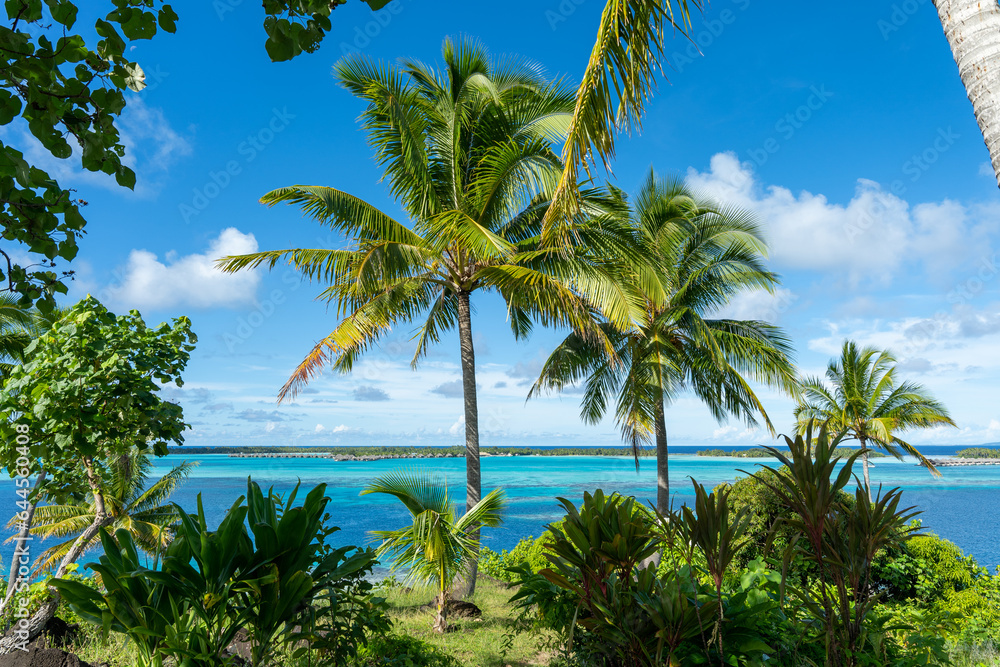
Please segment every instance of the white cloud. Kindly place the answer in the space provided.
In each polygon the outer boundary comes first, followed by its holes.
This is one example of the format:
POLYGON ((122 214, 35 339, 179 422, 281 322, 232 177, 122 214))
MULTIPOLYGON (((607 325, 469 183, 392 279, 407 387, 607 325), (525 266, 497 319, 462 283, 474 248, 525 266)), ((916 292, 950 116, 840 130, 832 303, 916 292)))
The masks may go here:
POLYGON ((823 195, 805 191, 795 194, 787 188, 759 183, 749 166, 741 163, 733 152, 712 156, 708 173, 689 168, 686 179, 688 186, 717 200, 753 210, 761 219, 775 266, 827 272, 838 277, 846 276, 851 287, 863 281, 887 285, 915 260, 921 262, 928 273, 940 277, 985 251, 989 232, 999 228, 1000 216, 985 207, 969 208, 950 201, 920 205, 912 209, 908 203, 868 179, 858 179, 854 196, 846 205, 832 203, 823 195))
POLYGON ((112 301, 130 308, 147 309, 168 308, 183 306, 198 308, 229 307, 253 304, 261 274, 257 271, 242 271, 235 274, 226 274, 214 267, 216 260, 224 256, 251 253, 259 249, 254 234, 244 234, 235 228, 226 228, 212 241, 206 253, 178 257, 173 253, 167 253, 163 262, 153 253, 147 250, 133 250, 122 272, 120 284, 108 286, 106 291, 112 301))

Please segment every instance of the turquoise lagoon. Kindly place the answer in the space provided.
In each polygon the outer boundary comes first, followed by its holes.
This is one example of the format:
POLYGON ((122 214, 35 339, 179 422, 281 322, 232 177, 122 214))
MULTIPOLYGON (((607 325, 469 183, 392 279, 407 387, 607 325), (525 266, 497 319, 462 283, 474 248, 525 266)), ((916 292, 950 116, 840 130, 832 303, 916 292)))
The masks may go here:
MULTIPOLYGON (((426 471, 447 482, 454 501, 464 503, 465 461, 457 458, 338 462, 322 459, 231 458, 225 455, 170 456, 155 461, 154 476, 185 459, 199 462, 187 483, 175 494, 174 500, 191 512, 196 509, 196 496, 200 493, 210 522, 214 525, 245 490, 248 475, 262 485, 286 494, 300 479, 304 489, 326 482, 332 522, 342 529, 336 536, 339 544, 365 545, 371 542, 368 530, 401 527, 408 517, 398 500, 378 495, 358 496, 370 479, 401 468, 426 471)), ((510 549, 522 537, 540 534, 545 524, 563 516, 556 496, 579 503, 585 491, 601 488, 607 492, 616 491, 647 501, 655 499, 655 460, 642 458, 638 472, 632 457, 564 456, 483 457, 482 461, 483 489, 503 487, 509 499, 508 515, 503 527, 484 531, 484 543, 495 550, 510 549)), ((924 511, 920 518, 927 529, 957 543, 965 552, 992 569, 1000 562, 1000 466, 943 468, 941 478, 936 478, 910 460, 901 461, 885 458, 876 460, 872 473, 872 484, 904 488, 903 502, 924 511)), ((762 465, 777 463, 770 459, 697 458, 691 449, 680 447, 671 456, 671 485, 677 504, 691 500, 691 477, 708 487, 740 477, 762 465)), ((16 498, 11 480, 0 481, 0 499, 9 498, 12 512, 16 498)), ((6 573, 12 546, 7 543, 0 552, 6 573)), ((32 551, 39 554, 46 544, 35 542, 32 551)), ((927 455, 947 453, 928 451, 927 455)))

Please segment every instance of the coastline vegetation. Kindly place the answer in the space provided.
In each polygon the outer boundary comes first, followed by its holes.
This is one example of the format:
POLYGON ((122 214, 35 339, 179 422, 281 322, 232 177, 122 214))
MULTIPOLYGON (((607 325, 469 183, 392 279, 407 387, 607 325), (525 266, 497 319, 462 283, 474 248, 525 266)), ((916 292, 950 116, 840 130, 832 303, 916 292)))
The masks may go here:
MULTIPOLYGON (((748 449, 739 449, 729 450, 717 449, 700 450, 696 452, 696 456, 711 457, 752 458, 774 458, 773 450, 762 447, 748 449)), ((835 453, 838 456, 847 457, 859 451, 857 448, 845 447, 838 447, 835 453)), ((870 458, 881 458, 887 456, 880 452, 869 452, 870 458)), ((783 453, 787 455, 787 450, 779 450, 783 453)))
POLYGON ((1000 458, 1000 448, 990 447, 973 447, 963 449, 956 452, 955 456, 959 458, 976 459, 993 459, 1000 458))

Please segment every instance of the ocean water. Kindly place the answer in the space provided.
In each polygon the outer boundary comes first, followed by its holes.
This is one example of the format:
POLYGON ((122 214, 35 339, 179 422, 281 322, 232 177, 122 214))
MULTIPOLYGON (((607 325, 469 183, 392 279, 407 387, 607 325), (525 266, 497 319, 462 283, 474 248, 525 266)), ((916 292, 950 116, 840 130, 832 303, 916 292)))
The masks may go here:
MULTIPOLYGON (((217 524, 228 508, 246 489, 247 477, 285 494, 300 480, 304 490, 326 482, 332 521, 342 529, 337 535, 338 544, 371 544, 370 529, 393 529, 406 524, 408 515, 398 500, 379 494, 359 496, 360 491, 375 477, 402 468, 426 471, 448 484, 454 503, 464 505, 465 461, 459 458, 337 462, 321 459, 232 458, 215 454, 194 456, 173 455, 156 460, 153 475, 160 475, 185 458, 200 463, 173 499, 191 512, 196 509, 196 496, 200 493, 211 525, 217 524)), ((601 490, 635 496, 644 502, 655 500, 655 460, 643 458, 637 471, 632 457, 560 456, 483 457, 482 461, 483 489, 504 488, 509 502, 506 520, 501 528, 484 530, 483 543, 496 550, 512 548, 522 537, 540 534, 546 524, 563 516, 557 497, 579 504, 585 491, 601 490)), ((957 543, 965 552, 992 569, 1000 564, 1000 466, 942 468, 942 477, 936 478, 910 460, 877 459, 871 471, 872 484, 903 488, 903 502, 924 512, 919 517, 927 529, 957 543)), ((692 501, 691 477, 709 488, 777 461, 770 459, 697 458, 691 449, 680 448, 671 455, 670 481, 676 504, 692 501)), ((12 481, 0 480, 0 507, 7 498, 13 512, 16 498, 12 481)), ((6 543, 0 551, 6 573, 13 547, 6 543)), ((925 448, 926 456, 950 454, 955 448, 925 448)), ((35 542, 32 553, 40 553, 48 544, 35 542)))

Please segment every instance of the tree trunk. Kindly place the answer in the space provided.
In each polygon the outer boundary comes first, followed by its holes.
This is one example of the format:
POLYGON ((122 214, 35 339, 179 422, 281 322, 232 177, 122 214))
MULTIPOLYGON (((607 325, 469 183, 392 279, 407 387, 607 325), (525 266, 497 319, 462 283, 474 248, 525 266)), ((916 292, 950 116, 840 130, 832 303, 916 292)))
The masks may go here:
POLYGON ((668 445, 666 432, 664 408, 662 398, 657 401, 655 412, 655 429, 657 476, 657 499, 656 504, 658 512, 665 513, 669 509, 670 501, 669 477, 668 445))
POLYGON ((2 618, 4 611, 15 593, 17 580, 22 579, 18 575, 18 571, 22 563, 18 562, 22 556, 29 560, 27 564, 30 568, 29 550, 26 543, 30 540, 30 530, 39 497, 38 492, 46 477, 46 473, 43 469, 37 477, 33 490, 34 496, 26 511, 26 517, 22 524, 18 534, 14 539, 15 543, 15 550, 12 556, 8 579, 7 591, 3 600, 0 604, 0 618, 2 618))
POLYGON ((1000 6, 996 0, 934 0, 945 35, 949 43, 963 83, 973 107, 975 116, 984 138, 998 183, 1000 185, 1000 6))
MULTIPOLYGON (((107 515, 103 494, 100 489, 100 483, 93 469, 93 460, 88 457, 83 462, 87 470, 87 476, 94 498, 95 512, 93 522, 78 537, 64 558, 53 576, 58 579, 64 576, 69 566, 75 562, 98 533, 100 529, 108 524, 112 518, 107 515)), ((26 627, 17 626, 0 639, 0 655, 12 652, 27 642, 31 641, 41 633, 58 608, 59 598, 58 592, 50 586, 49 590, 50 598, 31 618, 27 620, 26 627)))
POLYGON ((860 438, 859 440, 862 452, 863 478, 870 503, 872 498, 871 486, 869 472, 869 451, 866 445, 866 438, 860 438))
MULTIPOLYGON (((466 513, 481 501, 481 480, 476 379, 475 372, 475 358, 471 322, 470 296, 468 292, 459 292, 457 296, 458 302, 458 323, 461 353, 466 441, 466 460, 467 480, 466 513)), ((478 559, 473 559, 467 573, 467 597, 474 595, 478 569, 478 559)), ((471 535, 478 545, 480 534, 477 525, 471 535)))

